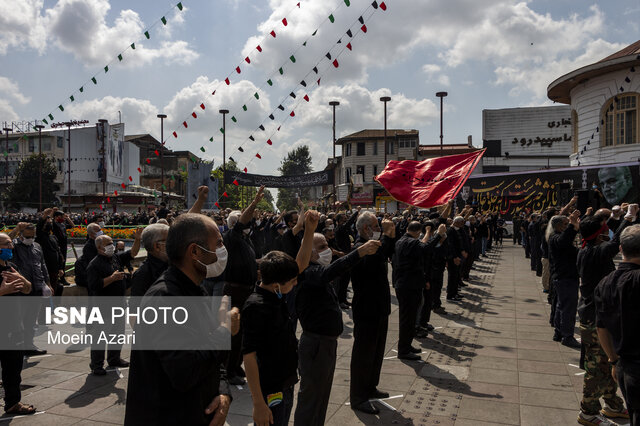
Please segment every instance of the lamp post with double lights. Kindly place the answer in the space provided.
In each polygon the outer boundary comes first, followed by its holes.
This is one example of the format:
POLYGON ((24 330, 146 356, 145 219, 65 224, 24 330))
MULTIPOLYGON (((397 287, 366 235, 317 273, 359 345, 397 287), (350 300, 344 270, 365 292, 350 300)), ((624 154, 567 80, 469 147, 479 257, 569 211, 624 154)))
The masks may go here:
POLYGON ((340 105, 340 101, 330 101, 329 104, 332 108, 332 127, 333 137, 332 141, 333 151, 333 163, 334 168, 333 170, 334 176, 333 191, 336 202, 337 200, 336 187, 335 178, 336 156, 336 106, 340 105))
POLYGON ((165 114, 158 114, 156 118, 160 118, 161 122, 161 136, 160 155, 161 177, 161 201, 164 201, 164 173, 163 152, 164 144, 163 127, 163 123, 164 119, 168 116, 165 114))
POLYGON ((39 150, 39 159, 38 164, 39 162, 39 211, 42 211, 42 161, 43 163, 42 154, 42 145, 41 132, 44 126, 40 124, 33 126, 38 130, 39 150))
MULTIPOLYGON (((222 116, 223 142, 223 169, 222 186, 223 194, 226 190, 225 182, 226 168, 226 115, 230 111, 226 109, 220 109, 219 112, 222 116)), ((220 200, 223 202, 223 208, 224 206, 224 200, 220 200)))
POLYGON ((441 91, 443 92, 438 92, 437 91, 436 96, 440 98, 440 156, 443 156, 443 98, 449 95, 448 94, 447 92, 441 91))
POLYGON ((387 145, 387 102, 391 101, 391 97, 387 96, 385 96, 380 98, 380 99, 384 104, 384 167, 382 168, 386 167, 387 163, 388 146, 387 145))

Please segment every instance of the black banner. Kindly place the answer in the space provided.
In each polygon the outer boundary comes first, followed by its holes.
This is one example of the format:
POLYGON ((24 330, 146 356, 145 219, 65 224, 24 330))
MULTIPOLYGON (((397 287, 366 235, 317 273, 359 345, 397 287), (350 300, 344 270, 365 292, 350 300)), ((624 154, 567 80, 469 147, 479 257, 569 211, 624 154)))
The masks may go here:
POLYGON ((496 213, 508 220, 521 212, 541 212, 548 208, 558 206, 562 207, 578 191, 588 192, 588 203, 594 207, 608 207, 625 203, 640 203, 640 167, 635 163, 614 164, 616 165, 577 167, 562 169, 471 176, 457 197, 458 205, 471 204, 483 213, 496 213))
POLYGON ((241 172, 227 171, 224 177, 224 181, 226 185, 233 184, 235 180, 239 186, 252 186, 257 187, 263 185, 270 188, 296 188, 318 186, 333 184, 334 178, 333 171, 322 171, 303 175, 285 176, 271 176, 251 174, 241 172))

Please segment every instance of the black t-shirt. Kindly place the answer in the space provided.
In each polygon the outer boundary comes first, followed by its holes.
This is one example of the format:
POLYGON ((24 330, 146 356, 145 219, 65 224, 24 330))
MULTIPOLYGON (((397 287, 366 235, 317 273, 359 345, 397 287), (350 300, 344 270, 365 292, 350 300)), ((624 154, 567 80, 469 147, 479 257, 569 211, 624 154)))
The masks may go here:
POLYGON ((245 303, 241 314, 242 336, 242 354, 248 354, 255 351, 259 370, 261 390, 265 395, 280 391, 293 385, 298 382, 297 371, 298 362, 297 349, 298 343, 284 298, 279 299, 276 294, 257 286, 245 303))
POLYGON ((111 257, 99 255, 94 258, 89 264, 87 269, 88 285, 88 289, 89 295, 106 296, 123 296, 128 286, 128 280, 122 280, 116 281, 105 287, 104 286, 104 279, 110 276, 116 271, 124 271, 124 265, 132 259, 130 249, 123 253, 115 254, 111 257))

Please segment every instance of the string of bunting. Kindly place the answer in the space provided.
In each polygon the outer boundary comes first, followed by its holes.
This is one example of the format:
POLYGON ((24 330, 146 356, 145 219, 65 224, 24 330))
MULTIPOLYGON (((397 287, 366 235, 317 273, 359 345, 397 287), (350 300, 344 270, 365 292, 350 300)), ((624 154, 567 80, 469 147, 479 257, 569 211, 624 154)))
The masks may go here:
MULTIPOLYGON (((101 69, 103 70, 94 74, 91 78, 87 80, 77 89, 70 95, 66 101, 61 103, 55 108, 61 112, 65 111, 65 107, 74 102, 77 95, 84 93, 86 87, 91 87, 91 82, 94 86, 98 84, 98 76, 102 74, 107 74, 114 63, 119 63, 123 61, 127 50, 136 50, 136 43, 140 44, 140 40, 149 40, 151 37, 151 30, 157 25, 161 23, 164 27, 168 23, 166 16, 171 12, 175 10, 176 14, 183 11, 184 7, 181 1, 174 6, 167 10, 164 15, 153 23, 150 27, 146 28, 140 38, 130 44, 113 59, 101 69)), ((49 120, 53 121, 54 119, 53 111, 51 111, 42 119, 42 123, 49 124, 49 120)))
MULTIPOLYGON (((595 140, 596 135, 600 133, 600 128, 604 129, 605 122, 607 115, 614 110, 614 105, 612 102, 609 107, 610 108, 605 109, 598 121, 599 121, 594 131, 585 145, 578 151, 576 158, 578 167, 581 165, 580 159, 588 149, 595 147, 599 147, 599 144, 595 143, 591 147, 591 142, 595 140)), ((629 74, 626 75, 624 79, 624 83, 629 84, 631 83, 636 70, 635 66, 631 66, 628 71, 629 74)), ((625 94, 625 87, 622 85, 617 88, 617 93, 614 97, 614 102, 618 105, 620 101, 620 95, 625 94)), ((640 54, 636 56, 636 60, 640 60, 640 54)), ((573 136, 577 138, 577 135, 573 136)))

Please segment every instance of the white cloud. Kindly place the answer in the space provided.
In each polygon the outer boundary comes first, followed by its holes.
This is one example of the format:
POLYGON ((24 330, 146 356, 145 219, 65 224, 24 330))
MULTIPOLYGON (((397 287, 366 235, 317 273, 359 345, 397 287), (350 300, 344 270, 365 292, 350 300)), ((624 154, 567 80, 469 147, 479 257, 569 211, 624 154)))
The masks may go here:
POLYGON ((0 117, 7 122, 19 120, 19 116, 13 108, 12 101, 19 104, 24 105, 30 102, 30 98, 22 94, 18 85, 18 84, 8 78, 0 76, 0 117))
POLYGON ((14 48, 22 49, 27 47, 35 49, 42 53, 46 45, 46 32, 44 20, 40 13, 44 2, 43 0, 0 0, 0 39, 0 55, 5 55, 10 48, 14 48))
POLYGON ((430 76, 441 71, 441 67, 439 65, 435 64, 426 64, 422 66, 422 71, 426 74, 430 76))
POLYGON ((422 66, 422 70, 427 76, 427 82, 436 82, 442 86, 450 86, 450 80, 448 76, 442 73, 442 69, 439 65, 435 64, 426 64, 422 66))
POLYGON ((156 116, 159 112, 157 107, 147 100, 128 97, 119 97, 107 96, 103 98, 90 100, 69 105, 66 110, 70 119, 78 120, 85 119, 94 124, 98 119, 106 119, 112 123, 118 122, 118 111, 121 112, 122 120, 125 124, 125 130, 126 134, 151 133, 159 137, 159 124, 156 116), (157 128, 158 132, 152 132, 157 128))

